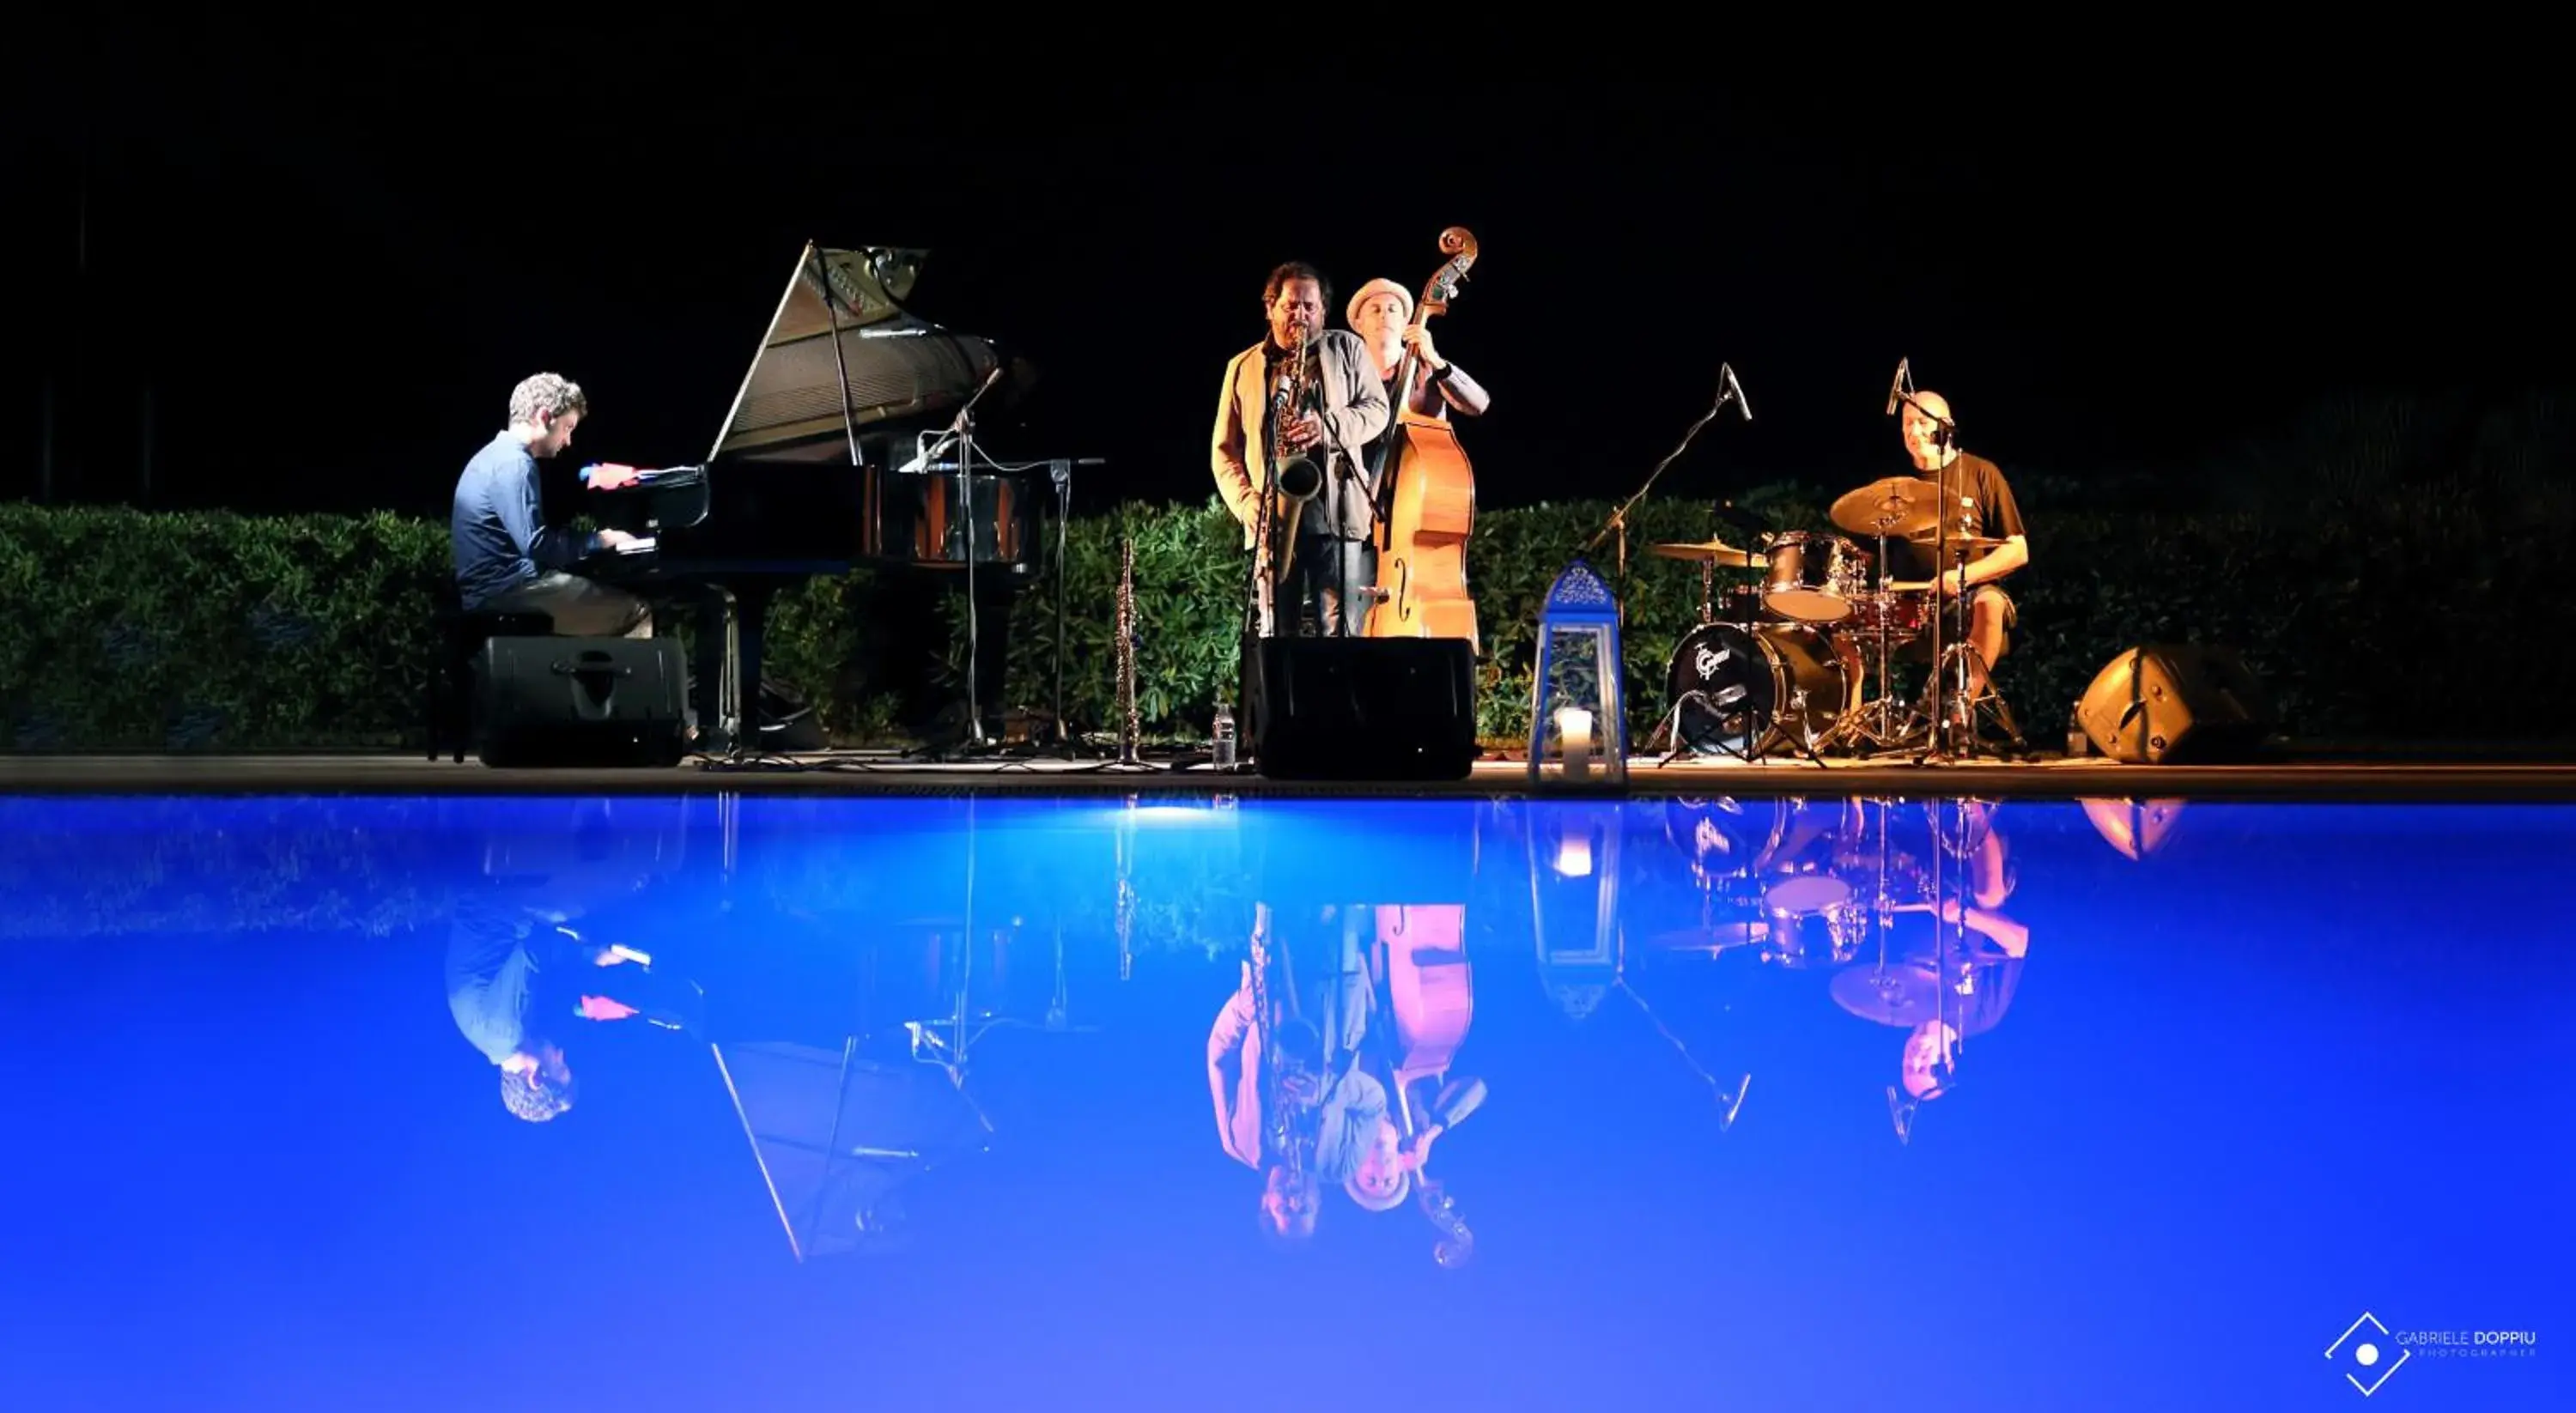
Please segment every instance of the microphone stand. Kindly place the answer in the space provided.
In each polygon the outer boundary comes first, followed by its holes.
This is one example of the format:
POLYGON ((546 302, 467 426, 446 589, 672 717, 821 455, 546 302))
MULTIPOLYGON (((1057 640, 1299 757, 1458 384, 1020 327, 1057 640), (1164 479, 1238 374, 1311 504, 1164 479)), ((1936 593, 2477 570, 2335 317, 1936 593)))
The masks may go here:
POLYGON ((972 471, 974 440, 972 428, 974 407, 1001 379, 1008 366, 994 349, 996 361, 983 383, 959 410, 951 425, 931 447, 921 452, 916 460, 929 475, 929 461, 953 441, 958 449, 958 473, 963 521, 961 532, 966 569, 966 608, 969 657, 967 674, 968 742, 975 747, 991 745, 982 728, 978 687, 980 659, 975 565, 979 550, 973 506, 972 471))
MULTIPOLYGON (((1951 522, 1950 468, 1958 464, 1954 421, 1925 408, 1910 388, 1898 393, 1898 400, 1935 423, 1935 445, 1945 456, 1933 473, 1936 488, 1935 571, 1932 585, 1936 605, 1930 617, 1932 663, 1931 696, 1933 719, 1925 753, 1917 758, 1917 765, 1930 761, 1950 764, 1952 733, 1943 688, 1942 612, 1937 608, 1943 580, 1948 572, 1948 528, 1951 522)), ((1966 641, 1966 606, 1970 598, 1962 566, 1962 583, 1956 608, 1961 620, 1957 642, 1966 641)), ((1963 677, 1966 664, 1963 656, 1961 663, 1963 677)), ((1963 680, 1960 695, 1966 692, 1963 680)))
POLYGON ((1686 431, 1679 444, 1655 466, 1639 489, 1625 502, 1615 509, 1601 528, 1582 548, 1581 553, 1588 555, 1614 530, 1618 536, 1618 561, 1622 610, 1624 615, 1627 585, 1627 515, 1644 498, 1662 473, 1683 454, 1697 434, 1732 401, 1743 409, 1745 420, 1750 421, 1749 407, 1744 406, 1740 387, 1729 365, 1721 363, 1721 394, 1707 412, 1686 431))

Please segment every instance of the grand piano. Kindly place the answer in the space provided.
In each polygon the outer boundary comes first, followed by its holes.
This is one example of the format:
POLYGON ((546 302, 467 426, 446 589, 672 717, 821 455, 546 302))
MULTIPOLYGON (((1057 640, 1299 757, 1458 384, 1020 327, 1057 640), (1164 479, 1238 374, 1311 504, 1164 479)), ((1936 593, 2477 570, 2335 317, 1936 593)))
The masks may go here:
POLYGON ((832 249, 809 243, 800 254, 762 342, 704 464, 646 470, 633 483, 581 496, 599 523, 640 537, 638 546, 591 555, 574 571, 664 602, 687 600, 695 610, 699 749, 716 755, 758 750, 763 637, 768 604, 779 591, 812 576, 836 576, 859 566, 893 566, 976 580, 977 598, 1032 581, 1045 569, 1039 520, 1046 501, 1068 486, 1070 460, 1037 462, 1006 470, 985 460, 960 409, 986 411, 1029 381, 1027 366, 1005 361, 990 340, 933 325, 902 308, 927 252, 892 248, 832 249))

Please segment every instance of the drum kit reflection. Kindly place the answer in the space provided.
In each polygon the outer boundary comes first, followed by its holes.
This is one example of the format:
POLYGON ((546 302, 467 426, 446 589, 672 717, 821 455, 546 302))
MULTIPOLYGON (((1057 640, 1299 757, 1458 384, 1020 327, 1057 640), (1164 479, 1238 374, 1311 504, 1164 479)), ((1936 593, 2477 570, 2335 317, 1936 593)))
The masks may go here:
MULTIPOLYGON (((1888 543, 1898 539, 1936 559, 1939 488, 1930 480, 1897 475, 1852 491, 1834 502, 1830 519, 1847 534, 1794 530, 1763 535, 1758 552, 1722 542, 1654 544, 1649 553, 1702 565, 1701 621, 1678 642, 1667 668, 1669 760, 1684 753, 1759 761, 1776 752, 1794 752, 1822 764, 1827 749, 1857 756, 1896 752, 1930 755, 1944 745, 1929 690, 1918 700, 1899 699, 1890 688, 1889 662, 1895 652, 1930 634, 1940 646, 1934 671, 1945 676, 1951 727, 1961 729, 1962 703, 1997 712, 2008 734, 2019 735, 1988 684, 1970 701, 1967 596, 1952 596, 1952 622, 1937 624, 1933 585, 1902 585, 1887 577, 1888 543), (1718 588, 1714 578, 1720 569, 1743 572, 1746 579, 1718 588), (1864 695, 1864 678, 1877 682, 1877 695, 1864 695), (1875 672, 1861 669, 1874 656, 1875 672)), ((1953 533, 1946 537, 1946 567, 1957 568, 2000 546, 2003 541, 1953 533)))
MULTIPOLYGON (((1656 937, 1661 948, 1720 954, 1748 948, 1761 963, 1789 970, 1838 970, 1862 962, 1875 941, 1878 972, 1903 973, 1904 996, 1881 997, 1889 1008, 1916 1007, 1924 1002, 1908 969, 1926 960, 1921 940, 1907 942, 1901 959, 1887 953, 1895 917, 1932 914, 1935 952, 1984 962, 1981 939, 1968 937, 1961 920, 1974 866, 1990 826, 1992 802, 1960 799, 1921 802, 1924 827, 1908 827, 1908 799, 1874 797, 1676 799, 1666 806, 1665 836, 1689 861, 1700 915, 1696 926, 1656 937)), ((1900 1024, 1894 1009, 1870 1018, 1900 1024)))

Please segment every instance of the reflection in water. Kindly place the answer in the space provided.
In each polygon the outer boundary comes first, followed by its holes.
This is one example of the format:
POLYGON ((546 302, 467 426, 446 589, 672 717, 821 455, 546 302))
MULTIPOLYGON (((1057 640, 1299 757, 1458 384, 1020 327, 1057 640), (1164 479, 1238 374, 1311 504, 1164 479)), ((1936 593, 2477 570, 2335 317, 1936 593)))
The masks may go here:
MULTIPOLYGON (((2002 806, 1982 800, 1722 799, 1662 803, 1498 802, 1407 811, 1403 828, 1354 852, 1325 812, 1144 804, 1014 809, 968 801, 890 851, 887 837, 743 833, 739 801, 622 819, 613 800, 556 804, 542 821, 515 814, 483 841, 449 918, 448 999, 460 1032, 498 1068, 504 1108, 523 1120, 550 1121, 574 1105, 580 1030, 637 1021, 704 1048, 794 1257, 888 1248, 908 1234, 906 1190, 991 1147, 996 1121, 977 1095, 982 1039, 1002 1027, 1074 1036, 1066 953, 1106 916, 1118 982, 1132 982, 1140 918, 1196 938, 1234 971, 1206 1036, 1207 1085, 1218 1151, 1253 1174, 1258 1230, 1276 1247, 1302 1247, 1333 1222, 1417 1211, 1442 1268, 1469 1263, 1477 1242, 1451 1175, 1476 1171, 1473 1139, 1440 1148, 1493 1094, 1470 1045, 1476 998, 1470 912, 1488 937, 1528 933, 1544 993, 1577 1023, 1609 1003, 1634 1013, 1708 1096, 1717 1134, 1745 1121, 1756 1041, 1730 1034, 1704 983, 1670 964, 1818 975, 1839 1012, 1903 1032, 1883 1091, 1898 1140, 1910 1141, 1920 1106, 1956 1092, 1971 1040, 1994 1029, 2014 996, 2030 937, 2010 908, 2018 877, 2002 806), (1106 837, 1113 876, 1105 891, 1064 843, 1106 837)), ((1486 1123, 1518 1122, 1507 1094, 1486 1123)))
MULTIPOLYGON (((102 1329, 150 1328, 156 1359, 218 1389, 213 1400, 105 1392, 106 1335, 40 1338, 37 1406, 358 1406, 367 1389, 417 1379, 417 1407, 461 1405, 507 1380, 537 1405, 718 1406, 807 1402, 865 1366, 868 1397, 992 1406, 1117 1403, 1124 1388, 1212 1388, 1275 1355, 1257 1309, 1387 1316, 1386 1400, 1429 1406, 1987 1405, 1990 1344, 1888 1365, 1850 1358, 1850 1332, 1919 1320, 1926 1268, 1970 1327, 2011 1328, 2053 1385, 2092 1391, 2095 1370, 2179 1339, 2264 1406, 2284 1406, 2365 1301, 2395 1328, 2546 1323, 2519 1220, 2360 1250, 2352 1234, 2555 1160, 2545 1077, 2567 1031, 2547 984, 2568 934, 2555 892, 2576 811, 2191 808, 1953 799, 1403 800, 699 797, 655 799, 0 800, 1 1029, 27 1054, 78 1058, 76 1082, 13 1087, 21 1241, 0 1269, 0 1320, 44 1332, 93 1303, 102 1329), (618 1312, 574 1342, 491 1340, 489 1246, 498 1240, 568 1308, 618 1312), (348 1369, 290 1394, 271 1375, 342 1345, 348 1369), (1898 1210, 1940 1192, 1980 1194, 1968 1225, 1898 1210), (2181 1043, 2103 1044, 2108 1022, 2181 1043), (2278 1363, 2252 1328, 2295 1330, 2278 1363), (794 1366, 749 1392, 725 1380, 794 1366)), ((2424 1397, 2513 1407, 2523 1388, 2424 1380, 2424 1397)), ((2159 1407, 2206 1392, 2201 1362, 2168 1379, 2146 1366, 2159 1407)))

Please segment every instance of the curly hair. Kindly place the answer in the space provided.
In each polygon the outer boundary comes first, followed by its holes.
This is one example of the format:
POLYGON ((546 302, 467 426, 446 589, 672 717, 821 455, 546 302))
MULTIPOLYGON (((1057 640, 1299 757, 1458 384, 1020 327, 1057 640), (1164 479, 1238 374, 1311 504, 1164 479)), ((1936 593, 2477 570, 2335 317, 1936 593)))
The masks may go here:
POLYGON ((521 381, 513 390, 509 404, 509 416, 512 424, 536 425, 541 414, 549 418, 559 418, 567 414, 587 414, 586 396, 578 385, 554 373, 538 373, 521 381))
POLYGON ((1321 304, 1327 309, 1331 308, 1334 297, 1333 285, 1314 265, 1301 261, 1290 261, 1277 266, 1269 274, 1264 293, 1264 307, 1275 304, 1281 291, 1291 282, 1297 280, 1313 280, 1318 286, 1321 304))
POLYGON ((516 1070, 503 1070, 500 1077, 502 1103, 513 1115, 530 1122, 546 1122, 569 1110, 577 1096, 577 1086, 569 1079, 559 1085, 551 1084, 539 1076, 516 1070))

